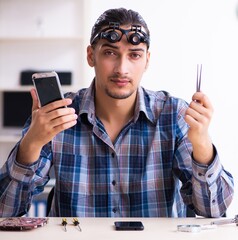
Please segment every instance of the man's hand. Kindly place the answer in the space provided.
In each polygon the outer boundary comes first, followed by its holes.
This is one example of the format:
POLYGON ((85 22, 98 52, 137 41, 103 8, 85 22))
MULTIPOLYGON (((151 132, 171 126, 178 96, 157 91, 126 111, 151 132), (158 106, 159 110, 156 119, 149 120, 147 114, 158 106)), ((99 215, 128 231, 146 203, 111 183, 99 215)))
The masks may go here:
POLYGON ((196 161, 202 164, 210 164, 213 159, 214 152, 212 142, 209 135, 208 130, 212 118, 213 112, 213 108, 209 99, 204 93, 200 92, 196 92, 192 97, 192 101, 189 106, 186 112, 185 120, 190 127, 188 133, 188 137, 191 142, 193 146, 193 156, 196 161))
POLYGON ((32 121, 28 131, 21 142, 17 158, 18 161, 23 164, 28 164, 32 163, 38 159, 42 147, 50 141, 60 132, 73 126, 77 123, 77 116, 74 109, 65 107, 72 103, 72 99, 65 99, 56 101, 39 108, 39 104, 36 93, 34 89, 32 89, 31 94, 33 102, 32 107, 32 121))

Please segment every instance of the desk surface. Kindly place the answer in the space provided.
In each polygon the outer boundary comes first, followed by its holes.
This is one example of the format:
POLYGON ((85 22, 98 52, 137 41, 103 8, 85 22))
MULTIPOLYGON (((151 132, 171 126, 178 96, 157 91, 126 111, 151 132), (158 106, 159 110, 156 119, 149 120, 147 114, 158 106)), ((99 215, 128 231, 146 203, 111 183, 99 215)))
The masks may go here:
POLYGON ((15 240, 19 239, 30 240, 40 240, 44 239, 53 240, 77 240, 130 240, 144 240, 161 239, 172 240, 215 239, 217 240, 229 238, 229 240, 237 239, 238 227, 234 224, 230 224, 219 226, 215 229, 203 230, 197 233, 185 232, 177 232, 177 225, 182 224, 208 224, 215 219, 191 218, 138 218, 134 219, 106 218, 81 218, 79 219, 82 232, 72 224, 72 218, 67 218, 67 231, 66 233, 61 225, 62 218, 49 218, 48 224, 40 228, 27 231, 16 232, 0 231, 0 238, 4 240, 15 240), (115 231, 114 226, 114 221, 118 221, 120 220, 138 220, 143 222, 144 226, 144 231, 115 231))

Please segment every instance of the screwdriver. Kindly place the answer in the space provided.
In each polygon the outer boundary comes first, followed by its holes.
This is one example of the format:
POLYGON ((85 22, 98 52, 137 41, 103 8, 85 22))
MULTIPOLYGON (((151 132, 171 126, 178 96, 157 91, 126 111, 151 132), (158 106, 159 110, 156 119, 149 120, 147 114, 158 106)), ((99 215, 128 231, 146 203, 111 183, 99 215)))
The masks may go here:
POLYGON ((66 233, 67 229, 66 228, 67 222, 66 218, 63 218, 62 221, 62 225, 64 226, 64 230, 66 233))
POLYGON ((80 228, 79 222, 77 218, 73 218, 73 224, 76 226, 78 226, 79 230, 82 231, 81 226, 80 228))

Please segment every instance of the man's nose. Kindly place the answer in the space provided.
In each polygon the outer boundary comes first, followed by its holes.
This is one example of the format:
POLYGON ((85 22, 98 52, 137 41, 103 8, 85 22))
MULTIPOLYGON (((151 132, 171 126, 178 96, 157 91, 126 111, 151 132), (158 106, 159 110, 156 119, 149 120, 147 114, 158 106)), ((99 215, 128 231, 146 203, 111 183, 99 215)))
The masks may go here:
POLYGON ((121 56, 121 57, 117 59, 114 69, 114 73, 115 72, 121 75, 128 74, 129 61, 126 56, 121 56))

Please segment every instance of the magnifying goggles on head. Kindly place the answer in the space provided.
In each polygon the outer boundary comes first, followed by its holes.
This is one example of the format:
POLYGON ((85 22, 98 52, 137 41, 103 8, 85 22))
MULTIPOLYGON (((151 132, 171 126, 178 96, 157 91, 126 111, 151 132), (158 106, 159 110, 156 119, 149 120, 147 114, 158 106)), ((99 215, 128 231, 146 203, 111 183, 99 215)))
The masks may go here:
POLYGON ((134 45, 137 45, 141 43, 146 43, 149 48, 150 41, 149 37, 146 33, 141 30, 141 26, 139 25, 132 25, 130 29, 125 30, 125 29, 120 28, 119 23, 111 22, 110 22, 108 27, 99 32, 92 40, 90 44, 94 44, 96 40, 103 39, 105 39, 112 43, 119 42, 122 38, 122 37, 125 33, 128 42, 134 45))

